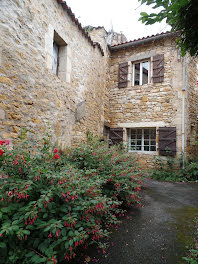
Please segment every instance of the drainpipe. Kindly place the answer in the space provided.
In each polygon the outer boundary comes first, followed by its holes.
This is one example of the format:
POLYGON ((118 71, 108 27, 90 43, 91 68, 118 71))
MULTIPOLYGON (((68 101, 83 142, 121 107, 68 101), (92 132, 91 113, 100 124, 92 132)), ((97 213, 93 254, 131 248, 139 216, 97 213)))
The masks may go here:
POLYGON ((182 169, 184 169, 185 165, 185 103, 186 81, 186 55, 183 59, 183 72, 182 89, 182 169))

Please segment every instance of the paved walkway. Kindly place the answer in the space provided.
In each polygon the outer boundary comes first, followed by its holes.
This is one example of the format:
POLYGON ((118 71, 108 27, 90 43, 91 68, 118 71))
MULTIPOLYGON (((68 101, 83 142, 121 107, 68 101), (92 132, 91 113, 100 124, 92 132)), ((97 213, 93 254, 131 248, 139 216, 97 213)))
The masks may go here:
POLYGON ((145 191, 143 191, 143 202, 144 208, 137 209, 135 212, 129 212, 129 216, 124 221, 117 232, 113 233, 110 243, 111 247, 107 250, 107 254, 102 256, 96 256, 95 261, 91 261, 88 263, 109 264, 178 264, 185 263, 182 259, 186 251, 186 247, 192 243, 193 225, 193 220, 198 214, 198 184, 174 183, 165 183, 154 181, 146 181, 147 187, 145 191))

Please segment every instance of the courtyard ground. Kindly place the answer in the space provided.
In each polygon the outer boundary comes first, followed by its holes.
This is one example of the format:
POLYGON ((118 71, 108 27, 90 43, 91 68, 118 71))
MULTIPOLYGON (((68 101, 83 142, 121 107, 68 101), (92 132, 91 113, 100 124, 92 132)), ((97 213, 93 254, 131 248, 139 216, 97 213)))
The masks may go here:
POLYGON ((127 217, 123 221, 117 232, 114 232, 109 243, 110 245, 106 255, 96 254, 91 257, 91 261, 88 263, 109 264, 175 264, 186 263, 182 258, 188 250, 185 248, 193 243, 194 224, 193 222, 194 218, 198 216, 198 184, 158 182, 158 181, 149 180, 146 182, 147 188, 142 192, 143 200, 143 208, 136 209, 135 211, 130 211, 127 217))

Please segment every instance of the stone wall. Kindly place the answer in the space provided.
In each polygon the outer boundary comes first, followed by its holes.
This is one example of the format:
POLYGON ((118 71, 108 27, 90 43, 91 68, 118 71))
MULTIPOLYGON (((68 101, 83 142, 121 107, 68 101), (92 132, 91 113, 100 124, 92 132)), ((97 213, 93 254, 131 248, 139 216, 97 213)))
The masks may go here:
POLYGON ((198 139, 198 83, 197 85, 198 77, 198 59, 194 57, 193 58, 188 55, 187 57, 186 55, 186 69, 185 73, 186 77, 185 79, 186 89, 186 96, 185 105, 186 111, 185 109, 186 114, 185 119, 186 117, 186 136, 187 150, 187 154, 198 155, 198 146, 195 145, 195 143, 198 139))
MULTIPOLYGON (((180 155, 182 150, 181 142, 182 114, 182 61, 175 46, 175 38, 171 35, 163 39, 149 42, 145 44, 131 46, 127 48, 117 50, 112 52, 110 74, 110 80, 108 85, 110 90, 110 99, 111 123, 113 127, 121 127, 125 128, 124 139, 127 144, 127 128, 138 127, 153 127, 176 126, 177 136, 177 154, 180 155), (132 62, 139 60, 150 58, 151 60, 151 76, 152 74, 152 57, 157 54, 164 54, 165 69, 163 82, 154 84, 153 83, 142 85, 132 86, 132 62), (118 88, 118 65, 123 62, 129 62, 129 67, 128 84, 127 88, 118 88)), ((152 165, 153 156, 157 153, 151 154, 144 154, 144 157, 140 154, 147 166, 152 165)), ((157 143, 158 141, 158 132, 157 134, 157 143)))
MULTIPOLYGON (((184 59, 180 56, 175 44, 175 38, 173 34, 166 35, 158 40, 152 40, 113 51, 107 45, 109 34, 103 27, 93 28, 89 32, 91 39, 84 34, 83 30, 72 16, 68 14, 56 0, 39 0, 35 6, 35 0, 1 0, 0 9, 0 25, 1 29, 0 36, 0 138, 15 140, 18 136, 21 129, 25 128, 38 138, 45 133, 47 126, 51 128, 54 141, 60 145, 74 145, 85 140, 87 131, 99 135, 103 133, 104 123, 111 123, 111 127, 124 127, 124 140, 127 144, 127 129, 135 127, 153 127, 176 126, 177 132, 177 154, 180 155, 182 150, 182 98, 185 97, 185 150, 190 152, 197 136, 198 127, 197 123, 198 109, 197 105, 198 99, 198 89, 196 84, 198 73, 197 60, 193 59, 188 56, 184 59), (152 79, 152 57, 157 54, 164 54, 165 66, 164 82, 155 84, 151 83, 140 86, 132 86, 132 62, 148 59, 151 61, 151 81, 152 79), (129 66, 128 83, 127 88, 118 88, 118 64, 127 61, 129 66), (61 45, 60 49, 59 68, 58 76, 52 72, 53 54, 53 40, 61 45), (100 47, 90 40, 100 43, 100 47), (186 65, 186 71, 182 65, 186 65)), ((146 166, 151 166, 153 157, 159 153, 151 153, 137 154, 146 166)), ((158 132, 157 134, 157 148, 158 146, 158 132)))
POLYGON ((22 128, 26 128, 37 137, 46 132, 46 127, 50 125, 55 141, 59 144, 68 145, 78 143, 85 139, 87 130, 89 130, 93 133, 101 135, 103 130, 104 111, 106 88, 106 66, 107 60, 98 47, 91 44, 68 14, 56 0, 43 0, 37 1, 36 6, 34 0, 1 0, 0 9, 0 26, 1 30, 0 35, 0 132, 0 138, 11 139, 15 139, 22 128), (59 35, 66 45, 65 55, 66 62, 59 77, 53 74, 51 69, 53 48, 53 38, 55 34, 59 35))
POLYGON ((111 54, 108 45, 107 46, 108 32, 103 28, 105 27, 99 27, 95 28, 93 26, 89 33, 92 40, 100 44, 104 52, 104 56, 106 61, 106 70, 105 68, 106 74, 106 78, 105 83, 106 89, 104 94, 103 92, 104 100, 104 117, 103 121, 106 122, 110 123, 111 118, 110 115, 110 110, 109 106, 110 102, 110 94, 108 84, 110 76, 110 66, 111 60, 110 58, 111 54))

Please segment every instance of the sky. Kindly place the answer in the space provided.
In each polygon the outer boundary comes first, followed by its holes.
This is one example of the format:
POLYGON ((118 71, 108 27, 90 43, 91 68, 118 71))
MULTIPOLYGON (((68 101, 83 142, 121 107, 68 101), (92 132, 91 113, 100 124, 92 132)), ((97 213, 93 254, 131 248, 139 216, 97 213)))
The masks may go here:
POLYGON ((114 31, 119 33, 122 32, 126 36, 128 40, 131 40, 163 32, 170 30, 170 27, 164 22, 155 24, 151 26, 147 26, 138 21, 141 12, 146 12, 148 13, 153 12, 152 8, 145 5, 141 6, 138 0, 79 0, 66 0, 66 2, 83 26, 91 25, 92 26, 104 26, 107 31, 111 31, 112 26, 114 31))

